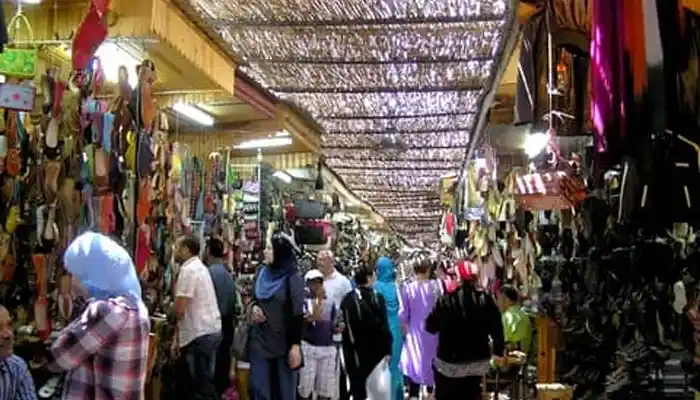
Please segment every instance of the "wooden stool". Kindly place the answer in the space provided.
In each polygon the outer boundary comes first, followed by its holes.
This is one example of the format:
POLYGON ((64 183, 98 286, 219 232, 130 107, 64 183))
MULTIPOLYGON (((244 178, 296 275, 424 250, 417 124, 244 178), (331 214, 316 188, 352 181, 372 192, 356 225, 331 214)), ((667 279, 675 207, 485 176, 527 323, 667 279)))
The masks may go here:
POLYGON ((573 396, 573 389, 571 386, 557 383, 539 383, 536 385, 537 393, 537 400, 571 400, 573 396))
POLYGON ((556 374, 557 331, 556 325, 552 319, 546 316, 538 316, 535 323, 537 331, 537 382, 542 383, 554 382, 556 374))

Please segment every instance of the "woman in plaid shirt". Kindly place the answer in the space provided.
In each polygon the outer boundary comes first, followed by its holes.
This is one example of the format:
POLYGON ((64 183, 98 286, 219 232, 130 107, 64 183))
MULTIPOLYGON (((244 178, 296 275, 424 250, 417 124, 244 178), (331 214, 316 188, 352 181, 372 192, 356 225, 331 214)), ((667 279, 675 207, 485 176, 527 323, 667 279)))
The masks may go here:
POLYGON ((64 252, 64 266, 73 275, 77 293, 86 292, 89 302, 81 316, 63 329, 51 349, 57 365, 67 373, 62 399, 103 399, 140 400, 144 397, 148 342, 150 327, 149 316, 141 297, 141 289, 134 266, 127 251, 111 239, 98 233, 86 232, 75 239, 64 252))

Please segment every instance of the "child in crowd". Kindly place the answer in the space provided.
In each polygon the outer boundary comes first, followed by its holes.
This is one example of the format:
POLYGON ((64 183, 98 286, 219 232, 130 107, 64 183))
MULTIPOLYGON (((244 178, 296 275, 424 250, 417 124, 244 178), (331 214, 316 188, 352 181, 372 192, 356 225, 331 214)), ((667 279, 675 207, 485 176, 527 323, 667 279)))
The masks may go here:
POLYGON ((304 357, 304 365, 300 372, 299 385, 299 394, 301 399, 311 399, 314 393, 319 400, 329 399, 334 396, 338 385, 335 372, 337 351, 333 339, 333 334, 337 332, 339 325, 337 319, 338 313, 332 299, 326 298, 323 273, 319 270, 313 269, 304 276, 309 292, 304 306, 305 318, 305 325, 302 342, 302 353, 304 357))

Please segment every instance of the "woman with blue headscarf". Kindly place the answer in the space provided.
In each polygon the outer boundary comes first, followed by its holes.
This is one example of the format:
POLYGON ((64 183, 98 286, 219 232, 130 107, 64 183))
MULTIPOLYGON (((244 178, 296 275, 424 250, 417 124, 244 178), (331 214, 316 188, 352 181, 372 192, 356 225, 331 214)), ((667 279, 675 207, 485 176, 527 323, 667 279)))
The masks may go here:
POLYGON ((399 300, 396 283, 395 284, 396 274, 395 269, 391 260, 387 257, 381 257, 377 262, 377 281, 374 288, 384 297, 387 311, 388 322, 392 337, 392 347, 390 369, 392 380, 392 400, 399 400, 404 398, 403 389, 403 376, 399 367, 400 357, 403 345, 403 338, 399 316, 399 300))
POLYGON ((125 249, 111 239, 98 233, 86 232, 76 238, 66 249, 63 259, 65 268, 72 274, 75 294, 84 293, 89 299, 87 307, 80 317, 72 322, 60 332, 51 349, 57 365, 68 373, 62 398, 101 398, 138 399, 144 396, 150 325, 148 313, 141 299, 141 287, 131 258, 125 249))
POLYGON ((248 355, 250 365, 249 390, 254 400, 295 400, 297 395, 298 370, 302 365, 301 342, 303 325, 304 283, 297 271, 296 253, 298 249, 292 237, 282 232, 278 232, 273 235, 265 251, 266 264, 259 269, 254 283, 251 316, 252 326, 250 331, 248 355))

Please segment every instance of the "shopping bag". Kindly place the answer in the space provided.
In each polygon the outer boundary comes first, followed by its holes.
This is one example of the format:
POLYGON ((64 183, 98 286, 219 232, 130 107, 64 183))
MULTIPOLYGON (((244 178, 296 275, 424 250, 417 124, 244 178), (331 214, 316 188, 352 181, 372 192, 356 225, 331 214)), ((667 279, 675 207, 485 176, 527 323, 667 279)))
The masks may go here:
POLYGON ((366 381, 366 387, 367 399, 372 400, 391 400, 392 389, 391 386, 391 377, 387 360, 386 358, 377 364, 370 374, 366 381))
MULTIPOLYGON (((38 52, 37 48, 20 48, 14 47, 12 42, 19 38, 15 37, 10 40, 9 46, 0 55, 0 73, 9 77, 26 78, 31 78, 35 76, 37 68, 37 64, 38 52)), ((29 34, 28 41, 32 42, 34 39, 33 31, 26 16, 19 11, 10 21, 7 25, 10 30, 16 34, 23 23, 29 34)))
POLYGON ((36 49, 7 48, 0 55, 0 73, 7 76, 22 78, 31 78, 36 74, 37 66, 37 59, 38 53, 36 49))
POLYGON ((32 111, 34 108, 34 100, 36 96, 36 88, 22 84, 18 85, 14 85, 10 83, 4 83, 0 85, 0 107, 8 110, 23 111, 32 111))

